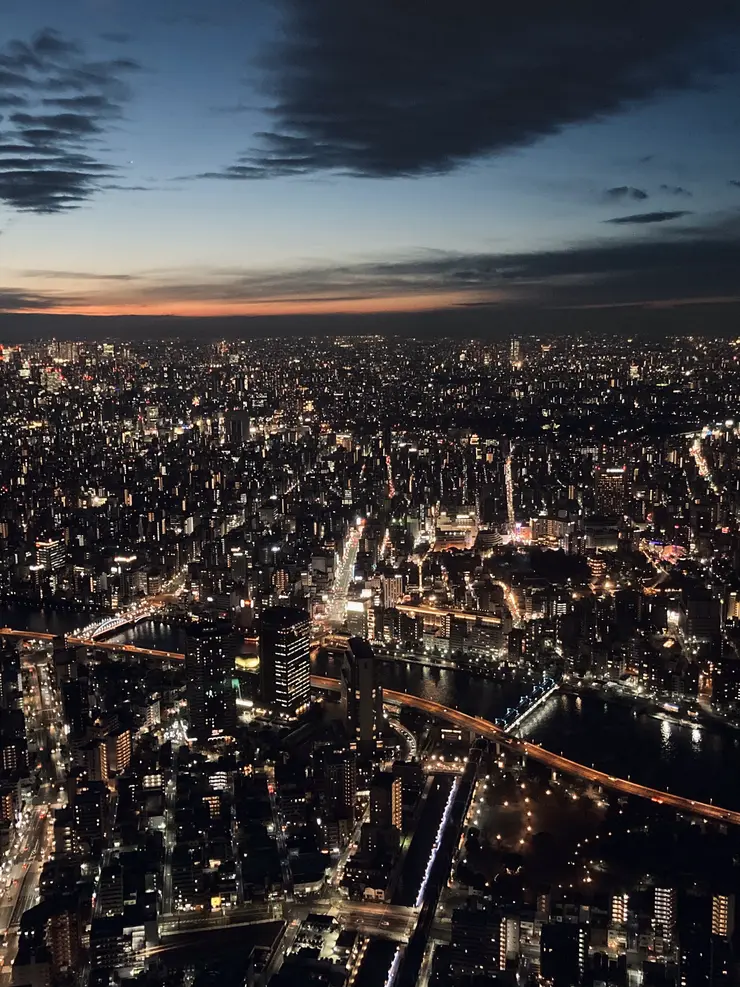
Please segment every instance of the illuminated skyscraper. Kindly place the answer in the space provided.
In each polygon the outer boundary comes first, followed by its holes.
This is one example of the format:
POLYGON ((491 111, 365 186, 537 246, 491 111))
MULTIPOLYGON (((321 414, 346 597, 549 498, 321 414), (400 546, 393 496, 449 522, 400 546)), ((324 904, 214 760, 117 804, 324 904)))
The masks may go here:
POLYGON ((656 933, 666 939, 670 939, 674 932, 676 921, 676 893, 675 889, 656 887, 654 894, 654 922, 656 933))
POLYGON ((356 750, 362 760, 372 759, 376 754, 383 721, 383 710, 382 687, 379 681, 378 667, 373 651, 368 642, 358 637, 352 637, 349 642, 349 649, 345 654, 341 675, 341 702, 345 726, 349 736, 350 746, 356 750))
POLYGON ((627 493, 627 473, 625 467, 606 467, 598 466, 595 472, 594 484, 595 506, 597 514, 608 516, 620 516, 625 512, 627 493))
POLYGON ((185 657, 186 687, 191 733, 197 740, 202 742, 220 736, 233 734, 236 723, 235 659, 238 651, 239 639, 228 621, 210 618, 193 618, 185 630, 185 657))
POLYGON ((66 550, 64 544, 58 539, 50 539, 48 540, 40 540, 36 542, 37 563, 47 571, 55 571, 64 567, 66 559, 66 550))
POLYGON ((713 896, 712 901, 712 926, 711 931, 713 936, 717 936, 725 939, 729 939, 734 935, 735 917, 735 895, 718 894, 713 896))
POLYGON ((308 614, 302 610, 286 607, 271 607, 262 613, 260 639, 260 666, 262 697, 265 702, 279 711, 295 716, 310 705, 310 622, 308 614))

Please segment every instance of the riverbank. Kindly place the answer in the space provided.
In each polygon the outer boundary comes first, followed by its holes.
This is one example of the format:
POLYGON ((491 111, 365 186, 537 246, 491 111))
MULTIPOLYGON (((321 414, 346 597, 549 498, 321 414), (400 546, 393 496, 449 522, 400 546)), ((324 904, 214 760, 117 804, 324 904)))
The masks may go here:
POLYGON ((0 609, 16 610, 26 610, 35 612, 54 613, 81 613, 108 616, 112 616, 115 612, 109 608, 93 604, 89 605, 60 598, 50 598, 40 599, 28 596, 21 596, 11 591, 0 592, 0 609))
POLYGON ((522 737, 552 752, 610 775, 687 798, 740 811, 740 793, 735 780, 740 769, 740 735, 726 726, 688 724, 648 710, 638 710, 633 704, 600 694, 599 690, 581 687, 560 690, 526 719, 521 732, 522 737))
POLYGON ((582 681, 578 685, 572 681, 561 682, 561 690, 575 695, 592 694, 607 702, 629 707, 640 716, 649 716, 659 720, 666 720, 680 726, 691 728, 707 728, 717 731, 726 730, 731 737, 737 738, 740 733, 740 725, 696 701, 681 701, 675 704, 669 699, 662 700, 638 694, 623 688, 615 688, 613 683, 582 681), (677 711, 668 707, 678 705, 677 711))
MULTIPOLYGON (((740 773, 740 733, 724 721, 709 720, 689 726, 643 704, 644 716, 631 697, 620 697, 589 687, 576 688, 573 681, 533 711, 523 724, 522 737, 582 764, 593 764, 603 772, 701 801, 718 803, 740 811, 740 792, 735 781, 740 773)), ((398 655, 389 661, 384 654, 379 673, 384 688, 416 695, 494 722, 516 709, 519 703, 541 680, 541 674, 500 663, 473 671, 405 660, 398 655)), ((62 635, 89 621, 77 613, 11 608, 0 606, 0 625, 62 635)), ((146 620, 114 636, 117 642, 165 651, 181 651, 179 628, 146 620)), ((341 663, 325 654, 312 660, 313 674, 338 677, 341 663)))

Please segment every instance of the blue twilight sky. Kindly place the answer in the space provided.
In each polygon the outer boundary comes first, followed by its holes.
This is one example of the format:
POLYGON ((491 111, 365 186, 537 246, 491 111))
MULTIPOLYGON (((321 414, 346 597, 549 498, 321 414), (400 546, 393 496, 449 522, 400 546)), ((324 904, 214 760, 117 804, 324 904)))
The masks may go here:
POLYGON ((648 6, 626 2, 615 12, 578 0, 558 5, 536 2, 520 13, 473 0, 457 3, 380 0, 370 7, 343 0, 4 0, 0 41, 0 311, 211 314, 410 310, 470 304, 609 305, 736 297, 740 265, 740 69, 737 15, 710 1, 698 11, 656 0, 648 6))

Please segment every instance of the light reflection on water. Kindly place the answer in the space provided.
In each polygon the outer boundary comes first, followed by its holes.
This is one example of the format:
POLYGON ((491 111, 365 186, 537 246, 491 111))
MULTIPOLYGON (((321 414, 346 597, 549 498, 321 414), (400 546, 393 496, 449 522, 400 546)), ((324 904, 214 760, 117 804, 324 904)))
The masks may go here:
MULTIPOLYGON (((609 773, 700 800, 740 809, 740 788, 734 783, 740 772, 740 742, 731 736, 646 715, 638 715, 628 706, 606 702, 592 694, 574 695, 561 693, 539 707, 523 728, 526 737, 579 762, 592 764, 609 773)), ((520 696, 529 689, 531 682, 509 673, 497 680, 483 679, 469 673, 408 662, 382 662, 382 677, 385 687, 407 692, 492 719, 504 715, 507 708, 516 704, 520 696)), ((176 651, 179 641, 176 629, 144 622, 119 636, 122 641, 176 651)), ((323 658, 314 669, 317 674, 338 675, 339 667, 335 660, 323 658)))
POLYGON ((740 809, 740 787, 735 783, 740 771, 740 740, 732 734, 642 713, 638 715, 629 706, 616 703, 604 703, 599 697, 587 693, 580 696, 562 694, 555 696, 539 709, 537 715, 526 721, 524 732, 527 738, 581 763, 593 764, 605 772, 701 801, 713 801, 728 808, 740 809))
MULTIPOLYGON (((603 702, 600 698, 587 693, 581 696, 560 693, 544 704, 525 722, 524 735, 548 748, 582 763, 593 763, 601 770, 696 799, 740 810, 740 786, 735 785, 740 772, 740 740, 729 734, 636 713, 631 707, 603 702)), ((404 662, 383 663, 382 677, 386 687, 408 692, 491 719, 504 715, 531 683, 509 673, 498 680, 482 679, 464 671, 456 671, 404 662)), ((62 634, 87 621, 84 615, 44 613, 7 608, 0 611, 0 626, 30 627, 62 634)), ((115 640, 165 650, 180 650, 178 629, 146 622, 122 633, 115 640)), ((320 674, 338 674, 337 664, 325 660, 314 670, 320 674)))

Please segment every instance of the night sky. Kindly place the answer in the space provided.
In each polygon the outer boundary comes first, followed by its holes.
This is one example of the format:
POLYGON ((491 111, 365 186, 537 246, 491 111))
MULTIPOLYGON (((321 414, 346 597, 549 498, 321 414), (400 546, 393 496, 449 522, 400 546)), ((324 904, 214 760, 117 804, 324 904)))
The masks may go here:
POLYGON ((551 310, 724 301, 740 299, 740 3, 527 1, 506 6, 486 0, 372 0, 200 0, 2 0, 0 36, 0 312, 205 315, 392 312, 510 306, 551 310))

